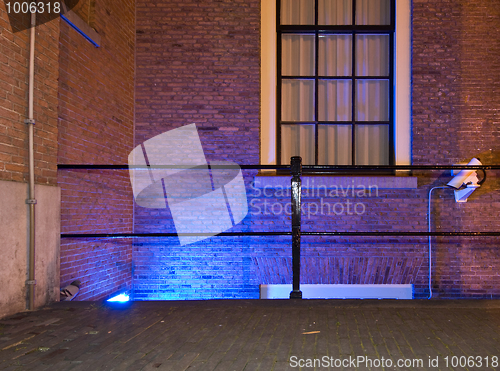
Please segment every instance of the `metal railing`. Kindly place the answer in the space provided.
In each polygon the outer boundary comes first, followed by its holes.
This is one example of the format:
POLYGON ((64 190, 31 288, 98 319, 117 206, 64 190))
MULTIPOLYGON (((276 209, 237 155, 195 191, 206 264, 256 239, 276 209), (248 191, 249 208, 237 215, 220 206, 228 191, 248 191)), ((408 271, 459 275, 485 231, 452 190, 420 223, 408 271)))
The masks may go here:
MULTIPOLYGON (((402 165, 382 166, 360 165, 302 165, 300 156, 291 157, 291 166, 281 165, 239 165, 239 168, 246 170, 274 170, 290 172, 291 178, 291 195, 292 217, 291 231, 259 232, 223 232, 216 235, 223 237, 258 236, 292 236, 292 254, 293 288, 290 294, 290 299, 298 299, 303 297, 300 288, 300 264, 301 236, 334 236, 341 237, 348 236, 381 237, 451 237, 455 236, 472 237, 500 236, 500 232, 492 231, 461 231, 419 232, 415 231, 407 232, 392 232, 386 231, 364 232, 319 231, 301 232, 301 210, 302 206, 301 193, 301 176, 305 174, 323 173, 330 174, 351 174, 358 172, 386 171, 441 170, 500 170, 500 165, 484 165, 478 166, 456 165, 402 165)), ((163 237, 194 236, 205 236, 210 237, 215 235, 208 233, 93 233, 62 233, 60 238, 104 238, 163 237)), ((175 165, 154 166, 98 165, 63 164, 58 166, 58 170, 115 170, 183 168, 175 165)), ((235 168, 235 165, 208 165, 213 169, 222 169, 235 168)))

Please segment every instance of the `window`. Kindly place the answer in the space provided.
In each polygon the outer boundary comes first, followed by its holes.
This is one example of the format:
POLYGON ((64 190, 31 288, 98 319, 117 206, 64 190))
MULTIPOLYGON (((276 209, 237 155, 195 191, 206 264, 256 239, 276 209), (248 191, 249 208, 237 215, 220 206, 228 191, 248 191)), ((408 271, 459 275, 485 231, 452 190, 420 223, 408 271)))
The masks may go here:
POLYGON ((291 156, 300 155, 304 164, 333 165, 381 165, 394 164, 395 152, 394 133, 394 50, 395 10, 394 0, 278 0, 277 23, 277 134, 278 159, 283 163, 288 163, 291 156))

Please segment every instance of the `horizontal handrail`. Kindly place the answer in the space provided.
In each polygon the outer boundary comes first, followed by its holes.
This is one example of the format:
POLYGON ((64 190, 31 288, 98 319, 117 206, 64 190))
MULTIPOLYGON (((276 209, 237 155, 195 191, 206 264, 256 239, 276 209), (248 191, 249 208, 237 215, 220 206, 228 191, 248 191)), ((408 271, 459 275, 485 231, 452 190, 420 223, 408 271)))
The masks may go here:
MULTIPOLYGON (((99 233, 95 234, 87 233, 65 233, 61 234, 61 238, 121 238, 144 237, 176 237, 180 236, 185 237, 198 237, 196 236, 216 237, 220 236, 225 237, 231 236, 235 237, 244 236, 291 236, 293 232, 283 231, 275 232, 223 232, 216 235, 212 233, 122 233, 99 233)), ((486 231, 459 231, 449 232, 445 231, 439 232, 408 232, 404 231, 398 232, 396 231, 390 232, 320 232, 316 231, 306 232, 302 231, 300 236, 354 236, 377 237, 392 237, 396 236, 403 237, 427 237, 431 236, 436 237, 451 237, 456 236, 469 237, 500 236, 500 232, 486 231)))
POLYGON ((114 238, 149 237, 194 237, 203 236, 207 237, 218 236, 268 236, 291 235, 291 232, 223 232, 216 235, 212 233, 174 233, 168 232, 166 233, 101 233, 93 234, 87 233, 61 234, 61 238, 95 238, 110 237, 114 238))
POLYGON ((290 298, 297 299, 303 298, 300 289, 300 245, 302 236, 371 237, 428 237, 430 242, 430 237, 479 237, 500 236, 500 232, 490 231, 385 231, 356 232, 344 231, 301 231, 301 175, 314 173, 331 174, 374 171, 401 171, 424 170, 428 171, 439 170, 483 170, 485 179, 487 170, 500 170, 499 164, 473 166, 463 165, 330 165, 302 165, 300 157, 291 157, 291 165, 240 165, 228 163, 224 164, 210 164, 194 166, 184 165, 133 165, 79 164, 58 164, 58 170, 121 170, 142 169, 146 170, 163 169, 188 169, 199 170, 209 167, 213 169, 280 170, 290 172, 292 192, 291 198, 292 204, 292 231, 260 232, 224 232, 216 234, 212 233, 80 233, 61 233, 60 238, 129 238, 152 237, 209 237, 218 236, 222 237, 229 236, 233 237, 254 236, 292 236, 292 254, 293 290, 290 294, 290 298))
POLYGON ((302 168, 302 173, 309 171, 327 171, 350 170, 448 170, 452 169, 483 170, 500 170, 500 165, 480 165, 476 166, 460 165, 372 165, 303 165, 302 168))
MULTIPOLYGON (((188 169, 199 170, 203 165, 192 166, 186 165, 115 165, 99 164, 95 165, 75 164, 58 164, 58 170, 95 170, 93 169, 102 170, 117 170, 140 169, 150 170, 151 169, 188 169)), ((215 164, 217 165, 207 164, 212 169, 240 169, 257 170, 261 169, 280 170, 290 170, 290 166, 284 165, 249 165, 215 164)))
MULTIPOLYGON (((454 169, 459 170, 463 169, 474 170, 500 170, 500 165, 493 164, 491 165, 480 165, 476 166, 460 165, 367 165, 302 165, 302 172, 326 172, 333 171, 372 170, 452 170, 454 169)), ((195 167, 183 165, 120 165, 98 164, 57 164, 59 170, 117 170, 140 169, 200 169, 200 166, 195 167)), ((218 164, 214 165, 208 164, 212 169, 232 169, 239 168, 247 170, 257 170, 261 169, 276 170, 290 170, 290 165, 242 165, 218 164)))

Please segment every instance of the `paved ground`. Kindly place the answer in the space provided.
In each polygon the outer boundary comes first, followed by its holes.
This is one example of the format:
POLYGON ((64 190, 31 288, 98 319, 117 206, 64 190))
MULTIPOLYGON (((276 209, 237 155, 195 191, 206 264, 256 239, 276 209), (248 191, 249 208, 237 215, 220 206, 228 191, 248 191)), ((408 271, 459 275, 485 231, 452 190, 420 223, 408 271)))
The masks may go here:
POLYGON ((329 370, 473 370, 500 369, 500 301, 428 301, 276 300, 219 300, 221 301, 140 302, 118 305, 89 302, 57 303, 39 311, 22 313, 0 320, 0 370, 174 370, 329 370))

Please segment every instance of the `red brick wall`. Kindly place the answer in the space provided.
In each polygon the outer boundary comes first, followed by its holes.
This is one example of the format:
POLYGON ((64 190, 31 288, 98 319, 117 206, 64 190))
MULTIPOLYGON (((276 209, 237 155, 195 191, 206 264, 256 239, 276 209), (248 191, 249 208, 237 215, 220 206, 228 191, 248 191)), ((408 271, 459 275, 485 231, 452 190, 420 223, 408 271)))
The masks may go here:
MULTIPOLYGON (((169 129, 196 122, 208 161, 227 159, 243 164, 259 163, 259 0, 245 1, 182 2, 173 0, 137 1, 138 23, 136 28, 134 2, 96 1, 95 26, 102 38, 102 46, 97 49, 59 18, 37 27, 35 106, 35 133, 36 183, 62 186, 62 233, 130 232, 133 224, 133 204, 127 171, 61 171, 56 174, 56 163, 123 164, 134 145, 134 67, 135 33, 137 27, 136 140, 137 144, 169 129)), ((412 151, 414 164, 453 164, 478 156, 485 164, 500 163, 499 135, 500 97, 497 93, 500 82, 500 8, 496 0, 448 1, 413 0, 412 67, 412 151)), ((258 283, 290 283, 290 246, 287 238, 218 239, 186 249, 166 240, 136 241, 134 251, 136 292, 143 297, 255 297, 258 283)), ((414 283, 418 298, 427 296, 427 239, 320 238, 303 240, 303 283, 414 283)), ((27 181, 27 131, 28 31, 13 33, 2 3, 0 7, 0 180, 27 181)), ((498 238, 433 238, 433 278, 435 295, 447 298, 468 297, 500 297, 498 238)), ((119 289, 131 287, 132 246, 129 240, 63 240, 61 244, 61 285, 80 279, 83 284, 79 299, 99 299, 119 289)), ((450 177, 443 172, 420 173, 418 190, 383 191, 375 198, 365 200, 367 213, 361 216, 313 217, 304 219, 304 230, 427 230, 427 200, 429 187, 444 184, 450 177)), ((498 230, 499 192, 498 172, 490 171, 488 181, 464 204, 455 204, 450 190, 436 190, 433 206, 433 230, 450 231, 498 230)), ((168 213, 137 208, 136 231, 158 231, 172 229, 168 213)), ((280 230, 288 228, 288 217, 256 214, 248 217, 236 230, 280 230)), ((255 173, 247 172, 247 186, 255 173)))
MULTIPOLYGON (((66 23, 61 20, 59 99, 59 145, 58 162, 62 164, 126 164, 129 152, 133 149, 134 105, 135 3, 131 0, 118 2, 109 0, 96 1, 95 14, 95 28, 102 38, 101 46, 96 48, 66 23)), ((133 200, 127 171, 76 171, 60 170, 57 183, 62 187, 61 233, 97 233, 102 232, 115 233, 132 231, 132 220, 133 200)), ((99 299, 122 288, 131 288, 131 240, 76 240, 62 239, 61 244, 61 286, 75 279, 81 280, 83 285, 78 300, 99 299)))
MULTIPOLYGON (((28 77, 29 55, 29 36, 30 30, 17 31, 17 26, 10 24, 4 2, 0 6, 0 180, 7 180, 28 182, 28 128, 24 122, 28 114, 28 77)), ((35 183, 55 185, 57 176, 57 112, 58 108, 57 93, 57 81, 59 74, 59 18, 36 27, 35 70, 34 110, 35 128, 35 183)))
MULTIPOLYGON (((203 3, 172 0, 158 0, 152 3, 140 0, 137 4, 137 27, 136 142, 140 143, 162 132, 193 122, 199 123, 200 135, 208 160, 231 159, 241 164, 258 163, 259 37, 259 2, 209 1, 203 3)), ((499 49, 500 11, 497 1, 424 1, 414 0, 412 10, 412 164, 454 164, 478 156, 485 164, 500 163, 498 143, 500 96, 496 93, 500 79, 499 49)), ((258 297, 258 283, 291 283, 291 247, 289 238, 236 238, 218 237, 183 247, 174 239, 137 240, 134 249, 134 285, 137 299, 258 297)), ((413 283, 417 298, 428 297, 428 246, 426 237, 391 238, 381 237, 322 238, 304 237, 302 252, 302 283, 413 283)), ((381 190, 371 197, 348 196, 332 198, 328 202, 362 202, 367 210, 361 215, 313 215, 303 218, 303 230, 372 231, 427 231, 428 193, 431 187, 443 185, 450 179, 449 172, 414 172, 418 179, 418 188, 413 190, 381 190)), ((479 297, 500 297, 500 256, 497 237, 477 238, 433 238, 433 292, 435 297, 450 298, 479 297)), ((498 172, 490 171, 488 181, 464 204, 456 204, 451 189, 434 191, 432 206, 432 229, 439 231, 498 231, 499 190, 498 172)), ((248 216, 234 231, 280 231, 290 229, 289 217, 280 213, 265 213, 263 209, 248 216)), ((173 230, 169 212, 136 207, 135 231, 161 232, 173 230)), ((288 199, 274 195, 260 198, 254 205, 264 202, 286 204, 288 199)), ((255 173, 246 172, 247 190, 251 195, 250 182, 255 173)), ((317 197, 304 197, 305 202, 321 202, 317 197)))
POLYGON ((499 129, 500 97, 496 92, 500 84, 499 39, 500 7, 496 0, 455 1, 431 1, 413 0, 413 63, 412 67, 413 89, 413 159, 415 163, 457 163, 478 155, 484 163, 499 163, 499 129))
POLYGON ((172 0, 146 1, 138 0, 137 10, 140 21, 137 25, 137 74, 136 97, 136 142, 140 143, 167 130, 193 123, 197 124, 207 156, 212 160, 230 159, 242 163, 258 163, 259 157, 259 50, 260 4, 259 0, 243 1, 182 1, 172 0))
POLYGON ((83 21, 93 28, 95 27, 95 4, 96 0, 79 0, 74 6, 71 10, 77 14, 83 21))
MULTIPOLYGON (((259 162, 260 1, 183 1, 171 0, 147 1, 139 0, 137 4, 137 72, 136 95, 136 128, 135 135, 137 144, 166 131, 195 122, 208 161, 231 160, 243 164, 254 164, 259 162)), ((251 295, 257 286, 249 284, 251 262, 248 256, 237 255, 220 244, 197 244, 193 249, 180 247, 176 239, 137 239, 134 249, 134 288, 138 299, 239 297, 251 295)), ((136 232, 160 232, 173 230, 169 210, 158 210, 136 207, 136 232)))
MULTIPOLYGON (((450 164, 469 161, 473 157, 479 157, 484 164, 500 164, 499 134, 500 122, 500 96, 495 93, 500 86, 500 41, 500 6, 496 0, 452 1, 429 1, 413 0, 413 53, 412 57, 413 101, 413 160, 415 164, 450 164)), ((499 296, 499 277, 500 256, 498 238, 453 238, 449 239, 438 239, 435 247, 437 284, 443 296, 499 296)), ((498 214, 500 209, 498 172, 490 171, 486 182, 465 205, 444 200, 434 205, 435 228, 443 230, 486 231, 498 231, 498 214)), ((418 184, 443 184, 449 177, 439 180, 421 177, 418 184)), ((436 191, 447 200, 451 198, 450 191, 436 191)))

